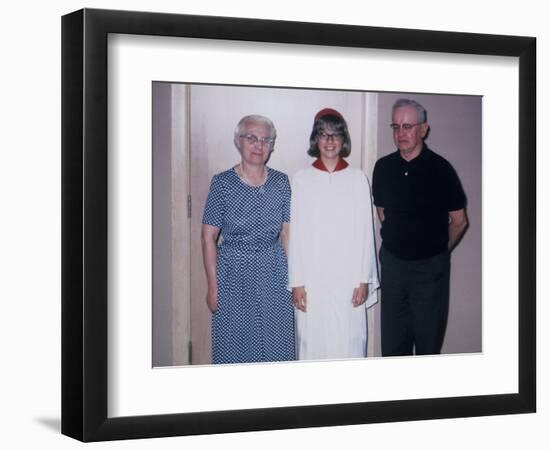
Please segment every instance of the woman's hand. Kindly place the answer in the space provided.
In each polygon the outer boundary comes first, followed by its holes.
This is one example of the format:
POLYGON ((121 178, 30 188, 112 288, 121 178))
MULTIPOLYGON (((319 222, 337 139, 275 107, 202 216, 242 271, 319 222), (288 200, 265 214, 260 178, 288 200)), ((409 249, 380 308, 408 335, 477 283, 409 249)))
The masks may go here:
POLYGON ((304 286, 299 286, 301 287, 296 287, 292 288, 292 295, 293 303, 296 308, 301 311, 306 312, 307 298, 307 294, 304 286))
POLYGON ((354 289, 353 293, 352 302, 353 306, 356 307, 360 306, 360 305, 364 304, 368 296, 368 284, 364 283, 361 283, 359 287, 354 289))
POLYGON ((212 313, 213 313, 217 312, 218 308, 217 299, 217 287, 212 287, 214 288, 209 288, 207 292, 206 302, 209 309, 212 313))

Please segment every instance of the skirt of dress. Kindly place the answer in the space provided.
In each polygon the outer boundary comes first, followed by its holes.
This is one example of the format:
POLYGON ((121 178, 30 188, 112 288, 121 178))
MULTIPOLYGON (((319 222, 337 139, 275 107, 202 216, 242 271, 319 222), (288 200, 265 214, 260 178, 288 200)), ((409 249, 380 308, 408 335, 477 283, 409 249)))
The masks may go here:
POLYGON ((294 316, 290 293, 287 288, 287 260, 281 245, 277 243, 266 248, 246 248, 221 245, 219 250, 217 268, 218 302, 218 310, 212 317, 212 356, 214 364, 286 361, 295 359, 294 324, 294 316))

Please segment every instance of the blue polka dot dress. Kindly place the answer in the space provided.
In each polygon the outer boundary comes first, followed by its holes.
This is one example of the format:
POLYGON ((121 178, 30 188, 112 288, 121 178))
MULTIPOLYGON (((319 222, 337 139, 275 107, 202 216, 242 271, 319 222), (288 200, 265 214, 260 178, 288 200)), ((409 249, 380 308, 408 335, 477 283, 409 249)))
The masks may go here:
POLYGON ((267 167, 267 178, 263 185, 254 187, 244 183, 232 168, 213 177, 204 212, 203 223, 221 228, 221 243, 218 247, 217 266, 218 311, 212 315, 212 363, 217 364, 295 360, 294 329, 294 313, 290 293, 287 288, 287 258, 278 239, 282 224, 290 220, 290 187, 287 175, 267 167))

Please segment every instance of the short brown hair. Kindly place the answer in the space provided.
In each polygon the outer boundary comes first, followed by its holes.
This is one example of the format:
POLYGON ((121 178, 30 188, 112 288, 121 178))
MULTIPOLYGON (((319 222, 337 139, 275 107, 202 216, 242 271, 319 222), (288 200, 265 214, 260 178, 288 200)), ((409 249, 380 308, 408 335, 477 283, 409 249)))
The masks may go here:
POLYGON ((339 154, 340 157, 344 158, 350 155, 351 151, 351 140, 346 122, 340 114, 335 111, 321 115, 315 118, 310 138, 310 146, 307 152, 310 156, 318 158, 321 155, 317 143, 317 139, 320 132, 324 130, 328 130, 342 134, 342 147, 339 154))

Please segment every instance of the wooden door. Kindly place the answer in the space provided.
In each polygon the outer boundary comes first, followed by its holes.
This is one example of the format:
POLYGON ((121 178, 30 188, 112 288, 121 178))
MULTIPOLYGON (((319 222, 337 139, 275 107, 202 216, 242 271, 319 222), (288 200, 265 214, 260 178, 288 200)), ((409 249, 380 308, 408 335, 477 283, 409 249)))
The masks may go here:
POLYGON ((190 247, 190 290, 191 364, 207 364, 211 363, 210 313, 205 304, 206 290, 206 280, 203 267, 200 234, 203 210, 212 176, 233 166, 241 160, 233 142, 234 129, 241 117, 250 114, 260 114, 271 118, 277 129, 277 138, 274 151, 268 163, 270 167, 285 172, 291 179, 296 171, 311 164, 313 160, 306 154, 309 144, 309 137, 315 113, 324 107, 331 107, 341 112, 348 123, 352 140, 352 152, 347 161, 354 167, 363 167, 365 147, 365 93, 352 92, 224 86, 191 85, 189 89, 190 133, 189 186, 191 198, 190 247))

